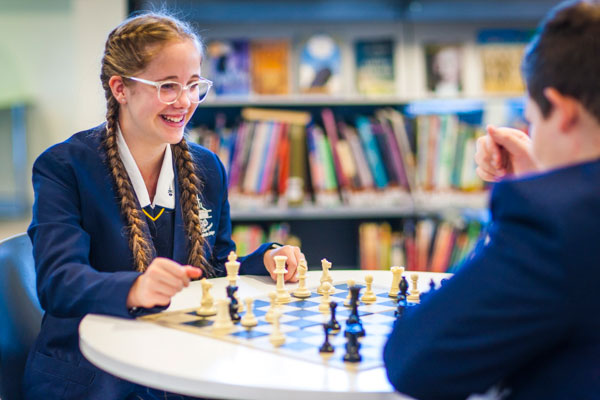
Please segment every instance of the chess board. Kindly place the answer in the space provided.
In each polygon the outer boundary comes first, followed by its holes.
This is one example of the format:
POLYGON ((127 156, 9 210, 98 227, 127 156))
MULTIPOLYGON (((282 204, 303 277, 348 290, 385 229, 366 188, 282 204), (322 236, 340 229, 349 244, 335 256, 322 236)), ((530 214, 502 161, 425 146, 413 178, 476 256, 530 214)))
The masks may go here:
POLYGON ((150 321, 164 326, 235 343, 266 351, 340 368, 360 371, 383 366, 382 354, 383 348, 395 320, 396 300, 388 296, 388 288, 372 286, 378 300, 372 304, 359 303, 358 312, 367 335, 360 340, 360 354, 363 361, 356 363, 343 362, 343 357, 346 352, 345 347, 347 341, 344 336, 345 322, 351 310, 342 304, 350 292, 346 283, 333 284, 335 291, 329 299, 338 303, 336 318, 341 326, 341 331, 336 334, 330 333, 330 342, 335 349, 334 353, 319 353, 319 347, 324 343, 324 330, 322 324, 329 321, 330 314, 321 313, 318 309, 322 296, 316 293, 316 288, 311 288, 311 297, 304 299, 297 299, 293 297, 291 302, 281 306, 280 329, 287 339, 281 347, 274 347, 268 339, 273 327, 263 319, 270 305, 267 297, 255 299, 253 309, 258 321, 258 326, 248 329, 236 323, 233 331, 224 335, 214 334, 211 328, 215 317, 201 317, 196 314, 196 308, 170 312, 166 312, 140 317, 141 320, 150 321))

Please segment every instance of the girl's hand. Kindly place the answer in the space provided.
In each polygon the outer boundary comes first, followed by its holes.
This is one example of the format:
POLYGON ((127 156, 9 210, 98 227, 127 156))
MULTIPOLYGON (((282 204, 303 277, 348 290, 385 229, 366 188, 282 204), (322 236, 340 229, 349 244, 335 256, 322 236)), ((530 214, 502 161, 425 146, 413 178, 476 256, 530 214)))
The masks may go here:
POLYGON ((275 256, 280 255, 287 256, 286 266, 287 272, 284 276, 285 282, 297 282, 298 280, 296 273, 299 261, 306 258, 299 248, 300 247, 287 245, 274 249, 268 250, 264 255, 264 264, 267 270, 270 274, 273 280, 276 280, 276 275, 274 272, 276 266, 274 258, 275 256))
POLYGON ((157 306, 165 306, 169 304, 173 296, 185 287, 189 285, 191 279, 199 278, 202 274, 202 270, 192 266, 182 266, 176 262, 165 258, 155 258, 143 274, 138 277, 130 289, 127 299, 127 308, 137 307, 150 308, 157 306))

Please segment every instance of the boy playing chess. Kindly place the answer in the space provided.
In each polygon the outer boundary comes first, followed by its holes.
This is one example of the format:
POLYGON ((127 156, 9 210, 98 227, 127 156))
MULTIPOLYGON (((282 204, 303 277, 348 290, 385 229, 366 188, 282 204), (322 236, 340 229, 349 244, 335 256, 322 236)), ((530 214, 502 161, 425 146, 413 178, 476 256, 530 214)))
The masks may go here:
POLYGON ((530 124, 531 142, 524 135, 505 129, 490 127, 488 136, 480 141, 478 160, 481 177, 495 181, 509 172, 518 176, 502 180, 494 186, 491 196, 492 220, 488 235, 451 280, 418 307, 406 312, 395 327, 385 347, 384 358, 389 379, 397 390, 419 399, 463 399, 474 393, 482 393, 494 386, 508 399, 591 399, 600 396, 600 320, 597 316, 600 299, 597 284, 600 280, 598 241, 600 229, 600 81, 596 77, 600 67, 600 2, 589 0, 562 4, 551 12, 526 51, 522 67, 528 91, 526 114, 530 124))

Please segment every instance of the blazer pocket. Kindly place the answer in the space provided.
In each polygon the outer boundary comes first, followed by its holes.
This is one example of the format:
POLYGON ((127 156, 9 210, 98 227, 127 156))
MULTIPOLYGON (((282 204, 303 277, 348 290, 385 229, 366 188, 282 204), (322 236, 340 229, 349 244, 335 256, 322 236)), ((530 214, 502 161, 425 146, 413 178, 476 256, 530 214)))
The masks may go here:
POLYGON ((93 381, 95 376, 95 372, 87 368, 78 366, 74 364, 51 357, 39 352, 36 352, 33 357, 32 364, 33 369, 46 374, 84 386, 89 386, 93 381))

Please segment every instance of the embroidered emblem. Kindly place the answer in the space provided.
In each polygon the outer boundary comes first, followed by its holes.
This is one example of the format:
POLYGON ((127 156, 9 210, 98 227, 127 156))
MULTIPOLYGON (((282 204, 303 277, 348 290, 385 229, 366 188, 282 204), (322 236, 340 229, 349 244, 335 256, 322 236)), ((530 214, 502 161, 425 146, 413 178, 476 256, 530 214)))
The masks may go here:
POLYGON ((206 209, 198 197, 199 218, 202 231, 202 236, 205 237, 215 235, 215 231, 213 229, 213 223, 209 220, 212 220, 212 216, 210 215, 212 211, 211 209, 206 209))

